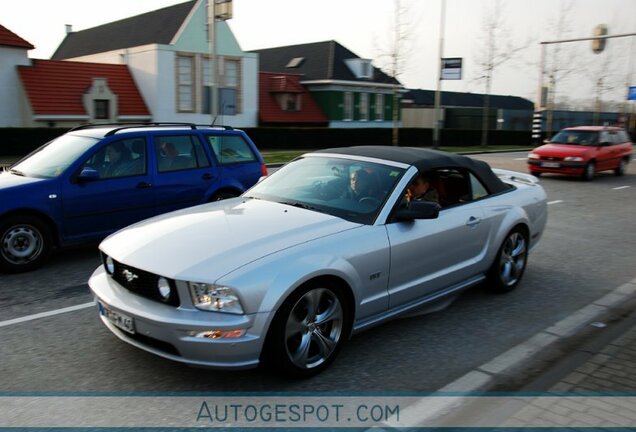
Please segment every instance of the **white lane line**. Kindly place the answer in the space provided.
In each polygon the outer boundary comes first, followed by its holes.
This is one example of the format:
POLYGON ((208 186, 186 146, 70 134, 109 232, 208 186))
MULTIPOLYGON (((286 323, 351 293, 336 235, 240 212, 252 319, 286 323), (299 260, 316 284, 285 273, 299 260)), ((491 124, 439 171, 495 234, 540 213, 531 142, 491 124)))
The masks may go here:
POLYGON ((549 205, 558 204, 563 202, 563 200, 556 200, 552 201, 546 203, 549 205))
POLYGON ((519 161, 523 161, 527 160, 527 157, 523 157, 521 158, 514 158, 514 160, 519 161))
POLYGON ((93 302, 81 304, 64 308, 54 310, 26 316, 9 320, 4 321, 0 321, 0 327, 4 327, 12 325, 26 322, 42 318, 49 317, 69 312, 71 312, 91 307, 95 305, 94 300, 93 302))
POLYGON ((616 187, 612 189, 614 190, 620 190, 629 188, 632 186, 619 186, 621 187, 616 187))

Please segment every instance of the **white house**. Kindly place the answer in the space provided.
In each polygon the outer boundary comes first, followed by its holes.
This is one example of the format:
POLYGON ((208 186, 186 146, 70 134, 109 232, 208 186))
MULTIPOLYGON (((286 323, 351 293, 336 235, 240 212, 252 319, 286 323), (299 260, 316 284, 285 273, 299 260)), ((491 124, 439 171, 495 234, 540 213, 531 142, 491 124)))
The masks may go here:
MULTIPOLYGON (((153 121, 189 122, 209 124, 212 120, 210 98, 213 79, 211 64, 212 45, 209 41, 207 19, 207 0, 193 0, 119 21, 76 32, 68 31, 66 37, 53 55, 53 60, 71 60, 85 62, 123 64, 127 65, 152 115, 153 121)), ((215 123, 239 127, 250 127, 258 125, 258 54, 243 52, 225 21, 217 21, 215 49, 217 62, 218 116, 215 123)))
POLYGON ((17 69, 17 66, 29 65, 28 50, 34 49, 33 45, 12 32, 0 24, 0 101, 0 127, 19 127, 23 126, 24 107, 21 87, 17 69))

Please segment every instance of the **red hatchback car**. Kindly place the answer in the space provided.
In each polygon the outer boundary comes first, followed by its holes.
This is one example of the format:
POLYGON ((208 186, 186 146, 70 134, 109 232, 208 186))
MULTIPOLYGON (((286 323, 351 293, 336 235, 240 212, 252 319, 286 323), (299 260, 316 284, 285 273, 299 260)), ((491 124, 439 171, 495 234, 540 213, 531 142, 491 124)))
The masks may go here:
POLYGON ((596 172, 614 170, 616 175, 623 175, 632 155, 633 145, 628 135, 623 129, 615 127, 591 126, 581 126, 563 129, 544 145, 537 148, 528 154, 528 167, 531 174, 538 176, 544 173, 554 173, 581 177, 586 180, 591 180, 596 172))

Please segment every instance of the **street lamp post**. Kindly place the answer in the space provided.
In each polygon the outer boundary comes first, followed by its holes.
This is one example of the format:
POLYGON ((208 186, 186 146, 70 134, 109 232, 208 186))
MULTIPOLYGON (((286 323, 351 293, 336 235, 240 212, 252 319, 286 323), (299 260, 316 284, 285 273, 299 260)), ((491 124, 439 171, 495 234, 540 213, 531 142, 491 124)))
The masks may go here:
POLYGON ((444 43, 444 30, 445 18, 446 0, 441 0, 440 27, 439 45, 438 66, 438 72, 437 87, 435 95, 434 125, 433 138, 433 148, 437 149, 439 147, 440 139, 440 125, 441 121, 440 117, 441 105, 441 94, 442 72, 442 63, 444 43))

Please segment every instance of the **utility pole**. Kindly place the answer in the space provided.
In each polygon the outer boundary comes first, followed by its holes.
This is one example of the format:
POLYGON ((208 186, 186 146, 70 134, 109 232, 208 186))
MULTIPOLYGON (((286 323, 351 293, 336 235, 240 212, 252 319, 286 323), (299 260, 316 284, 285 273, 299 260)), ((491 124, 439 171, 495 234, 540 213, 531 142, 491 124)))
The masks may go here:
POLYGON ((438 149, 440 142, 440 128, 441 118, 440 114, 441 110, 441 94, 442 72, 442 68, 444 41, 445 12, 446 6, 446 0, 441 0, 440 27, 438 59, 438 72, 437 87, 435 95, 434 127, 433 136, 433 149, 438 149))

